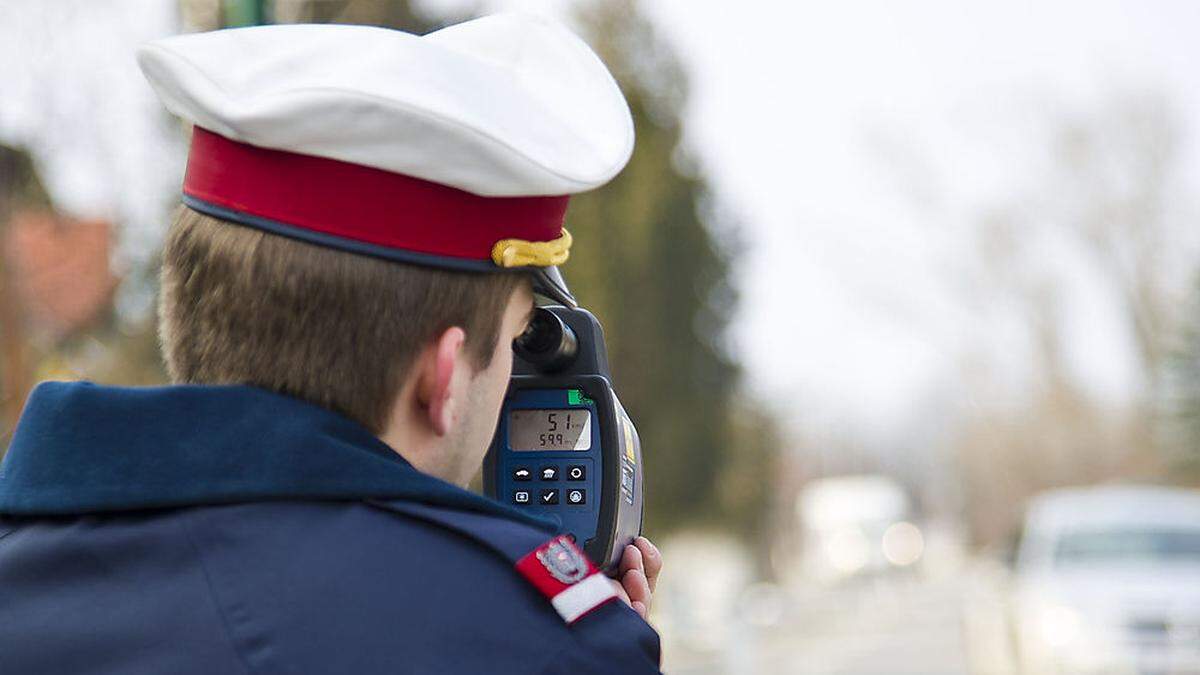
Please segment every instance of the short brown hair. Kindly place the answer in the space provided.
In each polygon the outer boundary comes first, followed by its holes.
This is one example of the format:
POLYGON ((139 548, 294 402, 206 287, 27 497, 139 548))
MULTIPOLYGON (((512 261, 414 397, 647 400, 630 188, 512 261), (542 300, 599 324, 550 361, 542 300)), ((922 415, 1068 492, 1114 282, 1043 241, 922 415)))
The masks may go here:
POLYGON ((215 218, 181 206, 173 221, 164 250, 159 311, 159 332, 168 372, 179 383, 250 384, 291 395, 344 414, 378 433, 383 429, 406 372, 421 349, 448 327, 461 326, 467 334, 466 348, 479 368, 487 367, 496 346, 503 314, 512 294, 524 280, 523 275, 458 272, 398 263, 323 247, 215 218))

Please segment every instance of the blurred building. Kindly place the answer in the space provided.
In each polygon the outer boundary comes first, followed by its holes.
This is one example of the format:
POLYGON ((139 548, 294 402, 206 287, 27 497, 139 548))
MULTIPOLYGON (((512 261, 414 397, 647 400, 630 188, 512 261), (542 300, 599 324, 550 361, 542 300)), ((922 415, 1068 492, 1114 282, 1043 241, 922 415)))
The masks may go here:
POLYGON ((6 229, 3 245, 6 260, 26 325, 31 337, 39 341, 56 342, 90 326, 105 314, 111 303, 118 279, 111 269, 109 260, 113 229, 110 223, 98 220, 80 220, 47 210, 22 210, 13 215, 6 229))
POLYGON ((74 335, 78 335, 110 316, 113 296, 119 281, 109 265, 114 231, 110 223, 99 220, 81 220, 56 211, 28 153, 0 145, 0 440, 6 438, 19 416, 25 397, 50 357, 74 335))

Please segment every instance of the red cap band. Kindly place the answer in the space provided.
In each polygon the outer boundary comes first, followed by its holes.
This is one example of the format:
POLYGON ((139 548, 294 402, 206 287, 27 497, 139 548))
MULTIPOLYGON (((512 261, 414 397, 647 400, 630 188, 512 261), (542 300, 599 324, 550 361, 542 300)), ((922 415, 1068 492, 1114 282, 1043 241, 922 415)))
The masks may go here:
POLYGON ((228 139, 199 127, 194 128, 183 192, 190 197, 224 209, 326 235, 396 250, 463 259, 490 261, 492 247, 498 240, 512 238, 533 241, 550 241, 560 237, 569 196, 485 197, 417 178, 342 161, 253 146, 228 139))

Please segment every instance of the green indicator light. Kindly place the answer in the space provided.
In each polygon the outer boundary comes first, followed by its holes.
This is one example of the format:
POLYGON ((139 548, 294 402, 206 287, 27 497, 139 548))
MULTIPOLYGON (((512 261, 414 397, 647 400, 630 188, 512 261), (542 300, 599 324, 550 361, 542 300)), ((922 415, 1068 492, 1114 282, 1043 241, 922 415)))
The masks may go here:
POLYGON ((594 404, 594 401, 583 394, 582 390, 574 389, 570 389, 567 391, 568 395, 568 403, 571 405, 590 405, 594 404))

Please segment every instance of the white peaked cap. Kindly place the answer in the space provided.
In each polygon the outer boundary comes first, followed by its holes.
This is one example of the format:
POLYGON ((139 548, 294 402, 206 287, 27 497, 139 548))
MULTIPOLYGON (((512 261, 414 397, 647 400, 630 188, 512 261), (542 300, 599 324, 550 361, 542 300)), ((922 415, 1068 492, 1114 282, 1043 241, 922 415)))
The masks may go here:
POLYGON ((169 111, 224 138, 258 147, 332 159, 414 177, 487 197, 567 195, 598 187, 620 172, 632 153, 634 134, 630 111, 615 81, 591 48, 566 28, 543 18, 507 13, 483 17, 421 36, 377 27, 334 25, 272 25, 176 36, 152 42, 140 48, 137 61, 169 111))

